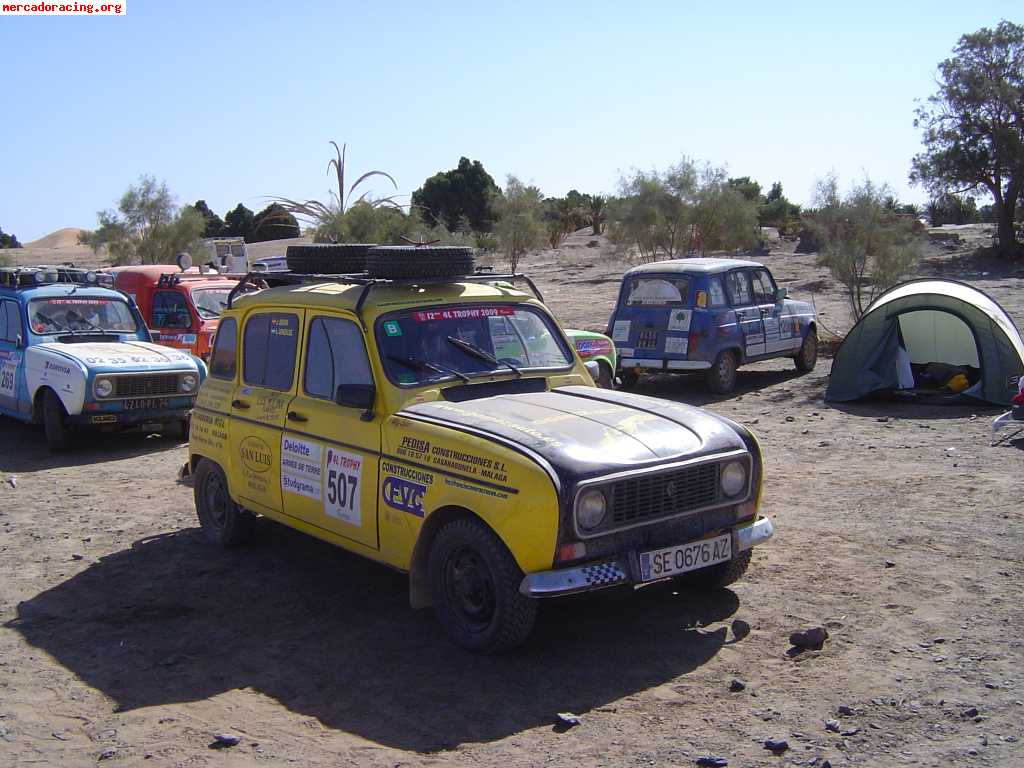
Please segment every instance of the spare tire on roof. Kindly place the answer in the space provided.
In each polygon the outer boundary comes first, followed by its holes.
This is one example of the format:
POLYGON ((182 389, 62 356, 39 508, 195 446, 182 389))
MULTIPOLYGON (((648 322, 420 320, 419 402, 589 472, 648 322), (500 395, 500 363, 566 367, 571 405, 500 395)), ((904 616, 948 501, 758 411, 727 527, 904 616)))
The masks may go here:
POLYGON ((293 272, 317 274, 334 274, 363 272, 366 267, 366 253, 375 246, 371 244, 331 244, 288 245, 286 252, 286 261, 288 269, 293 272))
POLYGON ((369 276, 375 278, 432 278, 459 277, 474 273, 474 249, 467 247, 435 246, 385 246, 371 249, 367 254, 366 267, 369 276))

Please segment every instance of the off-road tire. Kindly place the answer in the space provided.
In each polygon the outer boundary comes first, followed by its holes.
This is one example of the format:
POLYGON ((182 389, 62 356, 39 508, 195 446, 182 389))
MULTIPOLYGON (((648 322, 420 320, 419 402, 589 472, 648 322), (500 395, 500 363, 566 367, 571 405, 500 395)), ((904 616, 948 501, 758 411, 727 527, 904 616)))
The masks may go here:
POLYGON ((391 279, 460 277, 473 273, 475 260, 473 248, 464 247, 434 247, 389 246, 374 248, 367 253, 366 267, 369 277, 391 279))
POLYGON ((428 563, 428 573, 434 610, 439 622, 454 642, 471 651, 490 653, 508 650, 522 644, 533 629, 537 612, 536 600, 520 595, 518 590, 523 574, 508 549, 486 525, 474 518, 461 518, 445 525, 433 540, 428 563), (478 611, 473 611, 477 602, 483 604, 478 611), (475 612, 479 614, 479 619, 469 615, 475 612), (460 595, 463 590, 474 594, 460 595), (462 579, 456 578, 461 568, 462 579))
POLYGON ((737 357, 735 352, 731 350, 723 350, 716 357, 714 362, 706 375, 706 385, 709 391, 715 394, 726 394, 732 391, 736 386, 737 357))
POLYGON ((599 374, 594 380, 597 387, 604 389, 614 389, 614 374, 608 364, 602 360, 598 360, 599 374))
POLYGON ((818 341, 816 331, 811 327, 805 335, 803 342, 795 359, 795 365, 797 370, 802 373, 807 373, 813 370, 816 364, 818 353, 818 341))
POLYGON ((312 274, 336 274, 359 273, 365 271, 367 252, 375 246, 371 244, 305 244, 288 246, 286 250, 286 261, 288 269, 294 272, 312 274))
POLYGON ((43 401, 42 405, 44 430, 49 450, 55 453, 67 452, 71 446, 71 428, 67 421, 68 414, 57 394, 52 389, 46 389, 43 394, 43 401))
POLYGON ((680 575, 674 578, 676 582, 689 588, 708 589, 724 588, 734 583, 743 577, 750 565, 752 557, 752 550, 748 550, 725 562, 680 575))
POLYGON ((226 476, 221 468, 210 459, 201 459, 196 469, 194 481, 194 497, 197 514, 204 537, 210 543, 225 548, 231 548, 246 541, 250 536, 253 519, 252 515, 237 505, 230 497, 226 476))

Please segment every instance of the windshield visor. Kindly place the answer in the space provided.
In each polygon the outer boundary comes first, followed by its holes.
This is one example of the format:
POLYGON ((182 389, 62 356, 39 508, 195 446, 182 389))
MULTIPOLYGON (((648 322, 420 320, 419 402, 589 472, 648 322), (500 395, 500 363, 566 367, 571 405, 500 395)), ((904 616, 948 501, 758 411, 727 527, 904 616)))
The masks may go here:
POLYGON ((125 300, 103 297, 68 296, 39 299, 29 301, 29 320, 32 331, 40 335, 89 332, 108 333, 133 333, 139 330, 135 319, 125 300))
POLYGON ((635 277, 630 279, 626 294, 626 306, 646 306, 679 307, 689 305, 689 279, 685 277, 635 277))
POLYGON ((497 373, 513 373, 512 366, 524 373, 534 369, 563 369, 572 365, 573 357, 552 320, 532 307, 506 306, 449 307, 441 309, 426 309, 392 314, 377 322, 377 342, 385 372, 391 381, 400 385, 413 385, 456 377, 461 374, 467 377, 497 373))

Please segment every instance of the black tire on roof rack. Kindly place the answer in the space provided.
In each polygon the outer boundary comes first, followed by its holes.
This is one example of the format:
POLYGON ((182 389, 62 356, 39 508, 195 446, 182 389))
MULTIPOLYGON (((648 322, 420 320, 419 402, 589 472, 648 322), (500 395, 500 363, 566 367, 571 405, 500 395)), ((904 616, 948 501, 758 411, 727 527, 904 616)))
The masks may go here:
POLYGON ((373 248, 374 244, 326 244, 288 245, 286 252, 286 261, 288 269, 293 272, 319 274, 338 274, 363 272, 366 267, 366 255, 369 249, 373 248))
POLYGON ((439 246, 388 246, 374 248, 367 253, 366 264, 368 276, 372 278, 437 278, 466 276, 473 273, 475 260, 474 249, 467 247, 439 246))

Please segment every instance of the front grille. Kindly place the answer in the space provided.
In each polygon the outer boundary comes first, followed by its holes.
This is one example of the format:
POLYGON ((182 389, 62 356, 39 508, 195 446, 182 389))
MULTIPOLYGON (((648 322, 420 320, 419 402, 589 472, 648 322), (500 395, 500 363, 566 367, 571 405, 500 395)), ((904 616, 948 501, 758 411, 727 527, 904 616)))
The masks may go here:
POLYGON ((700 509, 717 504, 720 498, 719 465, 716 461, 658 474, 642 475, 617 481, 611 487, 611 512, 610 527, 621 526, 700 509))
POLYGON ((636 345, 637 348, 646 349, 654 349, 657 347, 658 337, 657 331, 652 329, 644 329, 639 332, 636 345))
POLYGON ((178 374, 155 374, 153 375, 129 376, 115 377, 115 393, 113 397, 121 398, 166 396, 178 393, 178 374))

